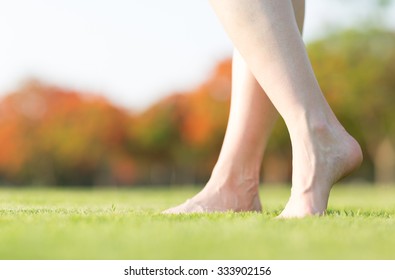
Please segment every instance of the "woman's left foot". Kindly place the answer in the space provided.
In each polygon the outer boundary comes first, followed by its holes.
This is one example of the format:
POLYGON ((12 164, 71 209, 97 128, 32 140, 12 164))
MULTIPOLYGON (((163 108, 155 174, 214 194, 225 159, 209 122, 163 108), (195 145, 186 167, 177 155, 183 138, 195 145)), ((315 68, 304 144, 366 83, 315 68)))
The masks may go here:
POLYGON ((200 213, 221 212, 232 211, 237 212, 249 211, 260 212, 261 210, 261 205, 258 192, 258 187, 259 183, 258 180, 240 180, 234 179, 222 180, 210 179, 210 180, 201 192, 196 195, 182 204, 166 210, 161 213, 166 214, 200 213))

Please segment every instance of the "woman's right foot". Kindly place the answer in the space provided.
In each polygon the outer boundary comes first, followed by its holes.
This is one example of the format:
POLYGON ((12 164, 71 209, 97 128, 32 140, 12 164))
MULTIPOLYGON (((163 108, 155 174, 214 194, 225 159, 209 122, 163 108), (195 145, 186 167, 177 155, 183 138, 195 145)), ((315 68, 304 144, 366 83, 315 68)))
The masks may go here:
POLYGON ((287 218, 302 217, 314 215, 323 215, 326 211, 330 190, 335 183, 359 167, 362 161, 362 152, 360 146, 356 140, 347 133, 339 123, 332 126, 321 126, 309 132, 302 129, 298 131, 299 133, 294 137, 292 145, 293 149, 293 173, 291 195, 285 208, 278 218, 287 218))

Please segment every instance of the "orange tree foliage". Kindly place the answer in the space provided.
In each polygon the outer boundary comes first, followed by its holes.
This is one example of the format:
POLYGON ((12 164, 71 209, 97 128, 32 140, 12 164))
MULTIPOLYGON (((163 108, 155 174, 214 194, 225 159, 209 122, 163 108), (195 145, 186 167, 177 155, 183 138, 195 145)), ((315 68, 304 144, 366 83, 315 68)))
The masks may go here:
MULTIPOLYGON (((210 78, 198 88, 189 92, 178 93, 164 99, 137 116, 109 104, 102 98, 44 85, 37 82, 30 82, 5 98, 0 103, 0 183, 77 185, 106 184, 133 184, 204 183, 209 177, 219 154, 225 132, 229 112, 231 83, 231 60, 226 60, 218 66, 210 78)), ((309 55, 321 86, 330 104, 342 123, 362 144, 365 155, 365 163, 358 175, 371 180, 375 172, 383 178, 392 178, 395 168, 395 78, 395 34, 383 31, 353 31, 336 34, 308 46, 309 55)), ((291 180, 291 149, 288 133, 283 122, 279 122, 273 131, 264 160, 264 180, 273 181, 291 180)))
POLYGON ((211 78, 205 83, 194 91, 176 94, 164 99, 137 117, 135 125, 131 127, 131 132, 135 137, 133 142, 140 150, 134 153, 139 159, 139 164, 144 165, 143 172, 143 182, 156 183, 190 183, 206 181, 217 158, 225 131, 229 108, 230 90, 231 62, 227 60, 219 65, 211 78))
POLYGON ((101 98, 81 95, 75 92, 43 85, 37 82, 29 82, 19 90, 5 98, 0 105, 0 173, 3 181, 14 183, 28 183, 77 185, 78 184, 88 185, 96 183, 131 183, 134 176, 135 164, 127 149, 128 133, 126 129, 130 116, 126 113, 116 108, 101 98))
POLYGON ((218 155, 225 129, 229 105, 231 61, 226 61, 219 66, 210 80, 192 92, 174 95, 161 101, 139 115, 133 115, 110 104, 103 98, 45 85, 32 80, 0 101, 0 182, 18 184, 88 185, 97 184, 168 183, 205 181, 209 175, 218 155))

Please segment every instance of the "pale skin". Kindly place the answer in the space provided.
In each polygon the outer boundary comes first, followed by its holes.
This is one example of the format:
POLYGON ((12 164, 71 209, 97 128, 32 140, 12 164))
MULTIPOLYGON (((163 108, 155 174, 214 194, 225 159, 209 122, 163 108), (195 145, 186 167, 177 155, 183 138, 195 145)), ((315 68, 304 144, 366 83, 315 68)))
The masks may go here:
POLYGON ((359 144, 350 136, 339 122, 325 99, 316 79, 305 49, 300 33, 303 28, 304 12, 304 0, 226 0, 210 0, 213 8, 235 46, 233 61, 232 94, 230 116, 224 141, 219 158, 209 181, 202 191, 186 202, 163 212, 169 214, 203 212, 234 211, 261 211, 258 190, 260 169, 266 144, 279 113, 286 123, 291 139, 293 160, 291 197, 279 217, 284 218, 301 217, 324 214, 326 209, 331 188, 339 180, 358 167, 363 159, 359 144))

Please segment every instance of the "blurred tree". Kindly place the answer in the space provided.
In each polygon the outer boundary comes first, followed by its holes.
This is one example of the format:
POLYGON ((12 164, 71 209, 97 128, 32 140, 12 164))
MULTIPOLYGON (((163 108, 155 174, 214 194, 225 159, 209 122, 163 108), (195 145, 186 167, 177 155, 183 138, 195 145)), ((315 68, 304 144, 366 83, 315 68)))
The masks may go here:
POLYGON ((135 137, 133 141, 140 151, 135 151, 139 161, 144 167, 142 171, 142 183, 149 176, 149 183, 198 183, 206 181, 217 158, 225 131, 229 107, 231 62, 227 60, 218 66, 212 78, 194 91, 175 94, 161 101, 154 105, 138 117, 136 124, 131 130, 135 137))
POLYGON ((395 113, 394 109, 395 103, 395 63, 395 36, 394 32, 375 30, 366 31, 348 31, 332 35, 321 41, 309 45, 308 49, 311 60, 321 86, 336 114, 349 131, 358 138, 365 151, 365 163, 361 171, 368 173, 370 168, 371 163, 374 168, 375 179, 379 182, 388 181, 395 181, 395 146, 395 113))
MULTIPOLYGON (((0 102, 0 179, 1 183, 76 185, 109 184, 121 185, 140 184, 178 184, 206 182, 217 159, 225 133, 229 110, 231 87, 231 59, 219 64, 207 82, 190 92, 178 93, 166 98, 139 115, 134 115, 110 104, 103 98, 45 85, 35 81, 30 81, 0 102)), ((361 178, 383 182, 395 181, 395 80, 395 34, 388 31, 372 30, 341 32, 309 45, 308 51, 319 82, 331 106, 348 131, 357 138, 362 145, 366 160, 361 169, 352 178, 361 178)), ((291 180, 291 149, 289 137, 284 122, 280 121, 275 127, 265 155, 263 167, 263 179, 267 182, 282 182, 291 180)))
POLYGON ((98 183, 123 184, 132 182, 135 164, 126 150, 127 137, 126 124, 129 118, 128 114, 111 105, 102 98, 91 95, 82 95, 78 93, 44 85, 36 81, 30 81, 19 90, 9 96, 1 102, 0 110, 0 174, 8 181, 15 183, 25 183, 75 185, 90 185, 98 183))

